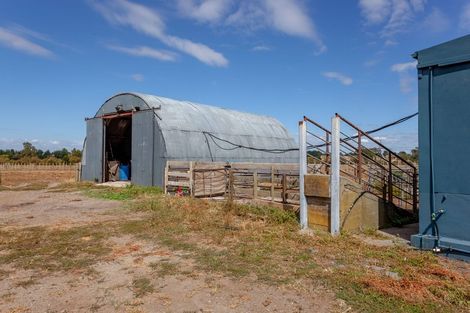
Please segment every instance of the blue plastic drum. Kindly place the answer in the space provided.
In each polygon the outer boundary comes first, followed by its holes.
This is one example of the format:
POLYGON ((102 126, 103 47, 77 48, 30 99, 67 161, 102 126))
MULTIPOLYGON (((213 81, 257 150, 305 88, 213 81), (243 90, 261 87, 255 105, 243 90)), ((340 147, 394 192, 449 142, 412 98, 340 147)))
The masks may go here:
POLYGON ((130 180, 129 179, 129 165, 124 164, 120 164, 119 169, 119 180, 124 181, 130 180))

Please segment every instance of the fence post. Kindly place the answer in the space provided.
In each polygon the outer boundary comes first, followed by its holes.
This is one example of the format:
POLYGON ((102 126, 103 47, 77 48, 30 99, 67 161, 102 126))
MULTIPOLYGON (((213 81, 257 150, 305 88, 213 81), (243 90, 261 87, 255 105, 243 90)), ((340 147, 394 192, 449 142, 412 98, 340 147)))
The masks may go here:
POLYGON ((189 167, 189 180, 190 196, 193 197, 194 197, 194 164, 191 160, 190 162, 189 167))
POLYGON ((258 175, 257 170, 254 170, 253 175, 253 199, 257 199, 258 187, 258 175))
POLYGON ((229 170, 229 192, 228 199, 231 204, 233 202, 235 190, 234 189, 234 177, 233 170, 231 167, 229 170))
POLYGON ((307 137, 306 123, 305 120, 299 121, 299 184, 300 218, 300 225, 302 230, 308 228, 308 214, 307 201, 305 195, 305 176, 307 173, 307 137))
POLYGON ((166 162, 166 163, 164 175, 164 194, 167 194, 168 190, 167 188, 168 184, 168 180, 169 166, 169 161, 166 162))
POLYGON ((287 202, 287 175, 284 173, 282 176, 282 200, 283 204, 286 204, 287 202))
POLYGON ((332 118, 332 135, 331 142, 332 146, 331 153, 331 163, 330 186, 331 208, 331 215, 330 213, 331 221, 331 227, 330 231, 332 235, 337 235, 340 231, 340 120, 337 115, 332 118))
POLYGON ((274 167, 272 164, 271 169, 271 188, 270 193, 271 197, 271 201, 274 202, 274 167))

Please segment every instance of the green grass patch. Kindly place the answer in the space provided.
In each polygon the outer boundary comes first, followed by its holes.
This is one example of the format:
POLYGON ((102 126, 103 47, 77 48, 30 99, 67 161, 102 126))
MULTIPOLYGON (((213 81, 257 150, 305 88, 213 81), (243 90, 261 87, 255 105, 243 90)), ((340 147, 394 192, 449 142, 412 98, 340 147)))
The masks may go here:
POLYGON ((91 197, 109 200, 115 200, 119 201, 130 200, 145 196, 152 196, 157 195, 162 193, 161 188, 157 187, 146 187, 140 186, 130 185, 123 188, 111 187, 91 188, 85 191, 87 195, 91 197))
POLYGON ((144 277, 133 279, 132 286, 135 297, 139 298, 144 296, 155 291, 155 289, 151 282, 148 278, 144 277))

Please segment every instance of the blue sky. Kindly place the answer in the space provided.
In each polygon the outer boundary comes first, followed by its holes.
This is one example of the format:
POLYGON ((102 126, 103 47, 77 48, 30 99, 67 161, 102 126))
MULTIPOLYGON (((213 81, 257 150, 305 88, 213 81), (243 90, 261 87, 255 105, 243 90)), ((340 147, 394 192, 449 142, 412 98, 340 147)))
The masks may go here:
MULTIPOLYGON (((85 134, 84 118, 92 116, 106 99, 117 92, 136 91, 208 104, 276 117, 297 137, 297 122, 304 114, 328 126, 331 117, 336 111, 368 130, 417 111, 416 69, 410 53, 470 33, 470 2, 466 0, 347 0, 177 0, 173 1, 113 0, 98 1, 4 0, 0 2, 0 148, 18 148, 25 139, 43 148, 80 147, 85 134)), ((396 150, 409 150, 416 145, 417 119, 377 135, 396 150)))

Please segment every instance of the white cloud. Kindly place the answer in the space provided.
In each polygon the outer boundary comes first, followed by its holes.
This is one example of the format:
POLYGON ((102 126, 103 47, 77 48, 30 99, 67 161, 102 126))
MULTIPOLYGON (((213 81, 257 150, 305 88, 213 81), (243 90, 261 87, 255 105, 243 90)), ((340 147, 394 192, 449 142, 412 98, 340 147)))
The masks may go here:
POLYGON ((427 0, 359 0, 359 7, 367 25, 381 25, 382 29, 379 31, 379 35, 383 38, 389 38, 407 30, 409 25, 414 19, 417 13, 421 12, 424 10, 427 0))
POLYGON ((144 75, 136 73, 137 74, 133 74, 132 73, 131 78, 134 80, 138 82, 140 82, 144 80, 144 75))
POLYGON ((431 12, 425 19, 423 23, 423 28, 427 30, 425 31, 430 31, 435 33, 447 31, 450 27, 450 22, 448 17, 439 9, 435 7, 434 7, 431 12))
POLYGON ((228 60, 220 53, 203 44, 191 41, 190 40, 166 34, 165 23, 158 12, 146 6, 138 4, 125 0, 107 0, 103 2, 92 2, 94 8, 109 22, 113 24, 128 26, 139 32, 143 33, 159 40, 170 47, 181 51, 191 56, 208 65, 224 67, 228 65, 228 60))
POLYGON ((401 93, 408 94, 415 90, 416 78, 408 74, 401 76, 399 81, 401 93))
POLYGON ((416 61, 412 61, 410 62, 393 64, 391 67, 391 71, 400 73, 408 71, 412 69, 416 69, 417 62, 416 61))
POLYGON ((426 3, 427 3, 427 0, 410 0, 412 6, 415 11, 423 11, 426 3))
MULTIPOLYGON (((380 141, 388 147, 393 151, 397 152, 402 151, 410 151, 418 146, 418 132, 407 132, 397 131, 390 133, 384 134, 384 135, 380 141)), ((414 122, 417 123, 417 121, 414 122)))
POLYGON ((348 86, 352 84, 353 83, 353 79, 350 77, 338 72, 325 72, 324 71, 323 76, 329 79, 337 80, 338 81, 342 84, 346 86, 348 86))
POLYGON ((394 46, 398 44, 395 40, 387 39, 386 41, 385 39, 384 45, 388 47, 390 46, 394 46))
POLYGON ((177 54, 173 52, 165 50, 159 50, 144 46, 137 47, 133 48, 118 46, 110 45, 106 48, 116 51, 125 53, 134 56, 144 57, 148 57, 156 59, 163 61, 175 61, 177 57, 177 54))
POLYGON ((399 79, 400 89, 402 93, 407 94, 411 93, 416 87, 416 77, 410 74, 411 71, 416 69, 416 64, 417 66, 416 60, 411 62, 393 64, 391 67, 391 71, 394 72, 398 73, 400 77, 399 79))
POLYGON ((308 11, 299 0, 253 0, 251 1, 244 1, 240 3, 236 11, 231 13, 226 19, 226 24, 233 26, 246 28, 252 31, 262 28, 271 28, 291 36, 306 38, 314 42, 317 47, 317 53, 325 52, 327 49, 326 45, 324 44, 312 18, 307 13, 308 11))
POLYGON ((0 44, 10 48, 16 50, 33 55, 48 58, 50 58, 54 56, 53 52, 42 46, 33 42, 26 38, 11 30, 5 29, 7 28, 0 27, 0 44))
POLYGON ((265 4, 268 12, 270 21, 275 28, 287 34, 312 39, 317 45, 320 51, 323 52, 326 48, 321 39, 311 18, 305 13, 306 9, 302 7, 298 1, 294 0, 265 0, 265 4))
POLYGON ((271 47, 264 45, 259 45, 254 47, 253 46, 252 51, 260 52, 261 51, 271 51, 272 49, 271 47))
POLYGON ((460 20, 459 24, 462 29, 466 31, 470 31, 470 3, 468 3, 462 8, 460 16, 460 20))
POLYGON ((232 0, 177 0, 179 11, 184 15, 199 21, 204 22, 216 22, 222 19, 229 10, 232 5, 232 0))
POLYGON ((367 23, 374 24, 378 24, 384 22, 389 15, 390 14, 391 4, 389 0, 359 0, 359 4, 361 12, 367 23))
POLYGON ((370 59, 365 61, 364 64, 365 67, 373 67, 380 63, 381 61, 381 59, 377 58, 372 58, 370 59))
POLYGON ((241 1, 236 11, 231 13, 226 19, 225 24, 231 26, 239 28, 237 29, 244 28, 250 32, 267 27, 266 15, 267 15, 265 8, 260 0, 256 0, 254 1, 241 1))

